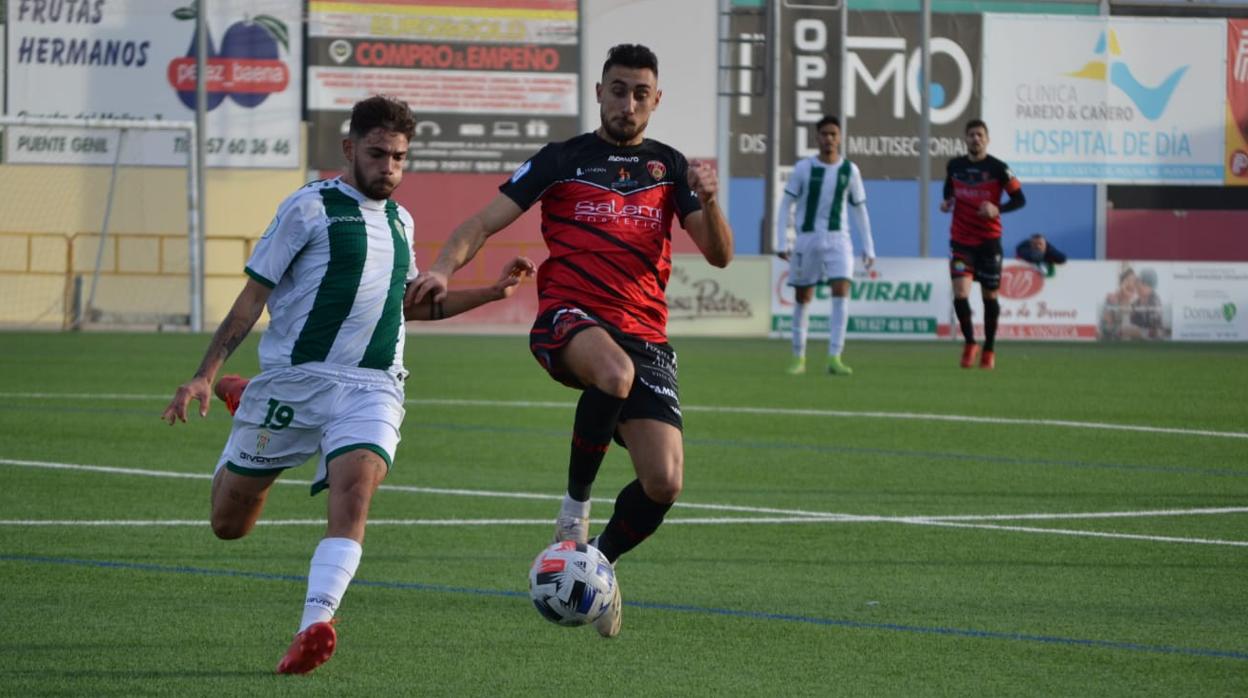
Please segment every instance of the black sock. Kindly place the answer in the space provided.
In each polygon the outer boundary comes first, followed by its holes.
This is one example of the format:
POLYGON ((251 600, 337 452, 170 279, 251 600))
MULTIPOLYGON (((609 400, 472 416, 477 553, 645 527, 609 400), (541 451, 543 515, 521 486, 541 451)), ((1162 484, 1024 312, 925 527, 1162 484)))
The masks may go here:
POLYGON ((985 314, 984 321, 985 341, 983 347, 985 351, 993 351, 1000 312, 1000 307, 998 299, 994 298, 990 299, 985 298, 983 301, 985 314))
POLYGON ((574 499, 585 502, 589 499, 592 486, 610 443, 618 422, 619 415, 625 400, 604 393, 593 386, 583 391, 578 402, 573 429, 568 478, 568 493, 574 499))
POLYGON ((955 312, 961 328, 962 333, 967 344, 974 344, 974 333, 971 308, 968 299, 962 298, 954 298, 954 304, 955 312))
POLYGON ((613 514, 606 527, 597 539, 597 547, 613 563, 623 554, 634 548, 651 535, 661 524, 668 510, 672 507, 671 503, 664 504, 651 500, 645 493, 639 480, 633 480, 618 495, 613 514))

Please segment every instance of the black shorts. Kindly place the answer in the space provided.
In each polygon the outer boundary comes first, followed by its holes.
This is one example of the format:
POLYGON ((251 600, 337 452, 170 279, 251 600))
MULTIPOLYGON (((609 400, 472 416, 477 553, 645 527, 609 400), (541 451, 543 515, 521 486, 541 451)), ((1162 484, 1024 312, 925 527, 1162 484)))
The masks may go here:
POLYGON ((565 385, 581 390, 586 388, 575 377, 563 369, 557 360, 557 354, 580 331, 593 327, 601 327, 629 355, 634 365, 634 380, 620 416, 621 423, 630 419, 655 419, 683 430, 677 375, 677 356, 670 344, 649 342, 628 334, 576 307, 565 306, 554 308, 540 315, 530 331, 530 349, 537 360, 552 377, 565 385))
POLYGON ((950 271, 952 277, 972 276, 974 281, 980 283, 982 288, 988 290, 997 290, 1000 285, 1003 257, 1000 239, 993 239, 976 246, 972 246, 951 242, 950 271))

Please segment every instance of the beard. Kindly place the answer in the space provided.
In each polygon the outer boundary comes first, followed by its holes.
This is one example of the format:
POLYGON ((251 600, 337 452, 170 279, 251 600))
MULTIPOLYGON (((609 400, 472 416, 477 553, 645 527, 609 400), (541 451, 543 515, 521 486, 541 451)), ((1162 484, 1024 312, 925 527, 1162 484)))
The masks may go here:
POLYGON ((397 186, 390 184, 384 177, 379 176, 370 181, 357 163, 353 169, 353 174, 358 190, 370 199, 377 200, 387 200, 397 186))
POLYGON ((613 122, 608 119, 605 114, 601 114, 601 123, 604 133, 617 143, 624 143, 636 138, 638 134, 642 133, 648 125, 648 121, 639 123, 635 122, 630 125, 619 120, 613 122))

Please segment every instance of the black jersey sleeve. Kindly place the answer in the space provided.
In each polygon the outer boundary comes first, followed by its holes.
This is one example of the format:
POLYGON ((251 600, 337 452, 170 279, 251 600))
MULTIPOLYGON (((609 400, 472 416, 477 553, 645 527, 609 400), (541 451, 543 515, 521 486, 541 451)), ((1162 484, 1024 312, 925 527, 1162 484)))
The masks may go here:
POLYGON ((549 143, 517 168, 510 178, 500 185, 499 190, 514 201, 521 209, 526 210, 539 200, 548 187, 557 181, 559 169, 561 149, 557 143, 549 143))
POLYGON ((673 179, 676 189, 675 203, 677 208, 678 217, 682 224, 686 216, 702 209, 700 200, 696 193, 691 188, 688 181, 689 169, 689 163, 682 153, 673 150, 673 161, 675 168, 673 179))

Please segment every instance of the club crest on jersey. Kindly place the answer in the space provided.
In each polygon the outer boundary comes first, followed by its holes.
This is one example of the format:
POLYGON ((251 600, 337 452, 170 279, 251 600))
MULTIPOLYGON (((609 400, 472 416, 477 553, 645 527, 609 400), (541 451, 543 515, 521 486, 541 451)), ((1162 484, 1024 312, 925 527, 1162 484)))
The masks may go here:
POLYGON ((651 160, 646 163, 646 168, 653 179, 661 181, 666 174, 666 166, 661 161, 655 160, 651 160))

